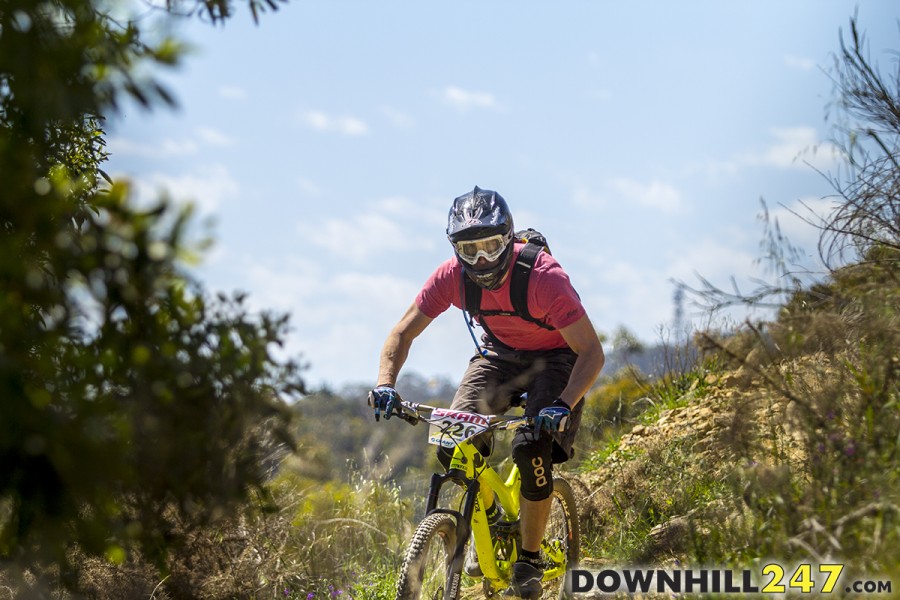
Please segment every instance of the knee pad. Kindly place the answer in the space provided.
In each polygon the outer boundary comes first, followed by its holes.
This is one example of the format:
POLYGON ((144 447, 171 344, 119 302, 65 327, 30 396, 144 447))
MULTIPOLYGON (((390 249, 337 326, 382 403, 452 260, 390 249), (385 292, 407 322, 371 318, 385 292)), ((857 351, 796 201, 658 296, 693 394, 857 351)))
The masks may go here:
POLYGON ((522 483, 521 494, 526 500, 537 501, 544 500, 550 496, 553 488, 552 479, 552 439, 548 436, 535 437, 533 430, 525 429, 516 432, 512 446, 512 457, 519 470, 522 483))

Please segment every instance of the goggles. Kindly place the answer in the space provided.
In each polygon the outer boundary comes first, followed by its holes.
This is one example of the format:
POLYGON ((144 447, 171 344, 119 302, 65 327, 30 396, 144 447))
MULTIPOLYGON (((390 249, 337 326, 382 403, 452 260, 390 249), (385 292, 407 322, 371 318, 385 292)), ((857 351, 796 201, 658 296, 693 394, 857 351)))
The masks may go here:
POLYGON ((471 240, 465 240, 453 243, 456 252, 459 257, 468 263, 473 265, 482 257, 491 262, 496 261, 501 255, 506 248, 511 238, 509 234, 499 234, 489 237, 471 240))

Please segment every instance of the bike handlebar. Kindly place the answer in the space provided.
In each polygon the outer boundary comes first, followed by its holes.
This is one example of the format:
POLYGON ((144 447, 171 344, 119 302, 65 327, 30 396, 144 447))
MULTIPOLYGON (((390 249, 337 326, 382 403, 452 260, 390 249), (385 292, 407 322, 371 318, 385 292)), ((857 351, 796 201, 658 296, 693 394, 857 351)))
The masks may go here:
MULTIPOLYGON (((421 421, 425 422, 429 422, 429 418, 422 415, 425 414, 429 415, 439 408, 432 406, 420 403, 409 402, 398 397, 401 410, 396 409, 392 414, 397 416, 411 424, 416 424, 421 421)), ((513 429, 523 426, 533 426, 535 421, 533 417, 526 416, 486 415, 481 415, 489 421, 488 429, 493 430, 504 430, 513 429)))

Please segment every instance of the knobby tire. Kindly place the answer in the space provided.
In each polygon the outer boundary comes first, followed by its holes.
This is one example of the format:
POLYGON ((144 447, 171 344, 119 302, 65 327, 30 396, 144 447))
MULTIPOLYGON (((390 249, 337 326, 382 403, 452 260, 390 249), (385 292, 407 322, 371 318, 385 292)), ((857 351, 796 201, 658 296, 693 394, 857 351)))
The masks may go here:
POLYGON ((450 568, 456 544, 456 521, 450 514, 436 513, 427 516, 419 523, 408 548, 400 574, 396 600, 442 600, 446 586, 450 580, 450 568))
MULTIPOLYGON (((553 491, 551 497, 552 502, 550 515, 545 535, 545 540, 563 545, 565 549, 567 571, 576 568, 580 559, 580 532, 579 521, 574 493, 569 483, 561 477, 555 476, 553 480, 553 491)), ((558 598, 562 599, 571 597, 565 591, 565 576, 554 581, 551 589, 559 588, 558 598)), ((545 598, 547 593, 552 590, 545 589, 545 598)))

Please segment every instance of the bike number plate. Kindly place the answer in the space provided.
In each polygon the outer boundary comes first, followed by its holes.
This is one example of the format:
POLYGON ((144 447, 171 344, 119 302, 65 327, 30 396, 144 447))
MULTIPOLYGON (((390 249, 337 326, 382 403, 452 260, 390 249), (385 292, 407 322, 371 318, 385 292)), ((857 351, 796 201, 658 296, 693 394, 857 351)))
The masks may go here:
POLYGON ((489 423, 488 419, 482 415, 446 409, 435 409, 432 413, 430 421, 428 443, 450 448, 471 437, 488 429, 489 423))

